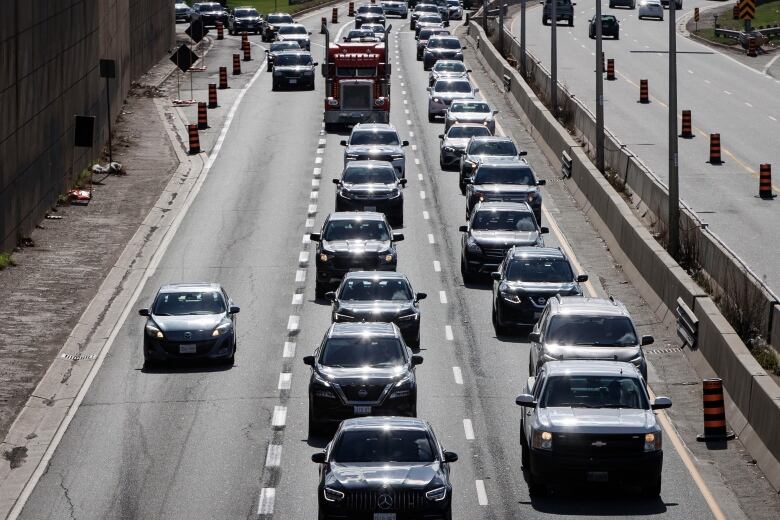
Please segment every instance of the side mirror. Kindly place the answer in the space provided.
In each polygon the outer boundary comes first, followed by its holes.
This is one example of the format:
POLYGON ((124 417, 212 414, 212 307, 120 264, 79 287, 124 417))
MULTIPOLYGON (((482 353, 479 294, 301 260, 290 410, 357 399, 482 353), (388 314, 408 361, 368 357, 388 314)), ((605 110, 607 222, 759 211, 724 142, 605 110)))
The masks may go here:
POLYGON ((265 49, 265 53, 267 54, 271 51, 269 49, 265 49))
POLYGON ((537 186, 542 186, 546 185, 546 179, 538 179, 536 183, 537 186))
POLYGON ((325 452, 320 452, 312 454, 311 458, 312 462, 319 464, 325 464, 326 462, 326 456, 325 452))
POLYGON ((312 32, 310 31, 309 30, 308 35, 312 35, 312 32))
POLYGON ((432 87, 428 86, 430 87, 426 87, 426 89, 428 92, 432 92, 432 87))
POLYGON ((333 184, 335 184, 337 185, 341 183, 341 180, 337 178, 333 178, 332 180, 333 184))
POLYGON ((589 278, 587 274, 581 274, 576 277, 576 281, 579 282, 584 282, 588 281, 589 278))
POLYGON ((462 46, 462 50, 466 50, 466 46, 462 46))
POLYGON ((527 151, 520 151, 518 154, 519 157, 522 157, 527 156, 527 151))
POLYGON ((143 308, 138 310, 138 312, 140 316, 143 316, 148 317, 150 314, 150 312, 148 308, 143 308))
POLYGON ((670 398, 662 396, 658 396, 651 405, 651 409, 656 410, 664 409, 672 407, 672 402, 670 398))
POLYGON ((398 181, 401 186, 406 186, 407 182, 408 184, 408 179, 404 178, 400 179, 398 180, 400 181, 398 181))
POLYGON ((419 301, 423 300, 427 298, 427 293, 422 292, 418 292, 415 296, 415 301, 419 301))
POLYGON ((395 242, 399 242, 404 240, 404 234, 402 233, 393 233, 392 236, 392 240, 395 242))
POLYGON ((345 140, 341 140, 340 143, 341 146, 347 146, 347 141, 345 140))
POLYGON ((549 232, 549 228, 547 227, 542 226, 540 229, 541 234, 548 234, 549 232))
POLYGON ((492 113, 493 115, 497 115, 499 112, 499 110, 493 110, 492 113))
POLYGON ((458 230, 463 233, 468 232, 468 226, 464 225, 460 225, 462 226, 459 226, 458 230))
POLYGON ((229 310, 229 314, 238 314, 240 311, 240 307, 236 306, 231 306, 229 310))
POLYGON ((516 405, 524 407, 531 407, 535 406, 534 397, 530 394, 520 394, 516 399, 516 405))
POLYGON ((310 356, 304 356, 303 359, 303 363, 306 365, 313 366, 315 363, 315 359, 313 355, 308 355, 310 356))
POLYGON ((474 88, 473 91, 475 93, 477 93, 481 90, 478 88, 474 88))
POLYGON ((404 140, 401 145, 402 147, 406 147, 409 146, 409 142, 408 140, 404 140))
POLYGON ((501 273, 499 272, 492 272, 491 274, 491 278, 496 281, 500 281, 501 279, 501 273))
POLYGON ((422 356, 418 355, 413 355, 411 358, 411 362, 412 366, 415 366, 423 364, 424 359, 422 356))
POLYGON ((444 451, 444 462, 447 463, 453 463, 458 461, 458 456, 456 453, 448 451, 444 451))
POLYGON ((450 25, 448 20, 446 20, 443 22, 443 26, 445 27, 449 27, 449 25, 450 25))
POLYGON ((336 295, 335 291, 327 291, 324 296, 327 300, 332 302, 335 301, 336 297, 336 295))
POLYGON ((649 345, 654 343, 654 339, 653 336, 649 335, 643 335, 641 339, 641 344, 642 346, 649 345))
POLYGON ((321 242, 321 234, 319 233, 311 233, 310 236, 310 240, 314 242, 321 242))
POLYGON ((314 62, 313 61, 312 66, 315 67, 319 66, 319 63, 318 62, 314 62))
POLYGON ((444 139, 444 134, 439 134, 438 137, 440 139, 444 139))
POLYGON ((540 333, 538 332, 532 332, 528 334, 529 341, 534 342, 539 342, 540 340, 540 333))

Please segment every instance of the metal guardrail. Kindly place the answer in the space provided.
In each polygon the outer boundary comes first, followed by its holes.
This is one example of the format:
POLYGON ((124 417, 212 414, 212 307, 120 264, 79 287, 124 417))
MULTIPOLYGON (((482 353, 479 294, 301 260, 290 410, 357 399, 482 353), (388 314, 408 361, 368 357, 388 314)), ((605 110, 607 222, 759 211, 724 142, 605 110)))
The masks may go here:
POLYGON ((692 349, 697 348, 698 332, 698 325, 699 321, 691 309, 687 306, 682 298, 678 298, 676 302, 677 306, 674 313, 677 317, 677 329, 676 327, 677 336, 682 340, 683 344, 688 346, 692 349))

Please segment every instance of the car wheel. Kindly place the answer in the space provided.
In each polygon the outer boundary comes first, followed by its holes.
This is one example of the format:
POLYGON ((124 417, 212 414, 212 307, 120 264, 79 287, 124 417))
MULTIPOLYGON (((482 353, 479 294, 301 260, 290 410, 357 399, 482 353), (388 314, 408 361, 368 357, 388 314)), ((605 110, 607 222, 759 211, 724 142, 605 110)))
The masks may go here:
POLYGON ((274 80, 272 80, 272 91, 274 91, 278 90, 277 82, 274 80))
POLYGON ((615 35, 614 39, 617 40, 619 40, 619 32, 616 32, 615 35))
POLYGON ((428 121, 432 123, 435 122, 436 117, 434 114, 430 113, 428 113, 428 121))
POLYGON ((318 422, 313 412, 311 405, 309 405, 308 424, 308 436, 310 440, 313 437, 318 437, 322 435, 324 430, 322 423, 318 422))
POLYGON ((469 271, 464 258, 461 255, 461 261, 460 268, 462 277, 464 284, 469 283, 473 283, 475 279, 475 275, 469 271))
POLYGON ((501 323, 500 314, 495 305, 492 314, 492 321, 494 326, 494 330, 497 336, 507 336, 511 334, 509 328, 501 323))
POLYGON ((654 498, 658 497, 661 493, 661 487, 662 479, 660 475, 654 483, 645 486, 642 490, 642 495, 647 498, 654 498))
POLYGON ((404 213, 402 208, 401 207, 393 216, 393 221, 395 225, 399 228, 403 228, 404 218, 404 213))
POLYGON ((521 422, 521 432, 520 436, 521 452, 521 467, 528 470, 530 462, 530 456, 528 444, 523 433, 524 429, 521 422))
POLYGON ((404 15, 400 18, 405 19, 409 18, 408 17, 408 15, 404 15))
POLYGON ((613 2, 609 2, 609 8, 614 8, 614 4, 613 2))
POLYGON ((440 167, 442 170, 446 170, 446 168, 443 159, 443 157, 440 153, 440 167))
POLYGON ((568 25, 569 27, 573 27, 574 26, 573 19, 574 18, 570 18, 568 21, 568 25))
POLYGON ((451 505, 444 514, 443 518, 445 519, 443 520, 452 520, 452 514, 451 505))
POLYGON ((325 294, 327 291, 327 286, 324 284, 319 283, 321 282, 316 282, 315 285, 315 299, 323 299, 325 298, 325 294))
POLYGON ((549 22, 547 17, 543 17, 542 22, 544 26, 549 25, 549 22))

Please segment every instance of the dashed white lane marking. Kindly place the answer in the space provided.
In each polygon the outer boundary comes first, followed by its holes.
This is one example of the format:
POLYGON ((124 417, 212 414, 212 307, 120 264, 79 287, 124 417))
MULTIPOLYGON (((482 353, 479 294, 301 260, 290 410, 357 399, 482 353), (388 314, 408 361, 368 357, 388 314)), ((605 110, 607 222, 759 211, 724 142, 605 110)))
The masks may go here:
POLYGON ((295 356, 296 344, 295 342, 286 342, 284 343, 283 352, 283 358, 291 358, 295 356))
POLYGON ((583 49, 587 47, 583 44, 581 44, 581 46, 583 49))
POLYGON ((312 191, 310 194, 310 198, 311 200, 315 200, 318 199, 319 193, 318 191, 312 191))
POLYGON ((278 467, 281 461, 282 445, 271 444, 268 448, 265 465, 267 467, 278 467))
POLYGON ((308 207, 308 214, 311 215, 317 212, 317 205, 315 204, 310 204, 308 207))
POLYGON ((426 195, 425 191, 420 191, 419 194, 421 199, 424 200, 426 199, 426 195))
POLYGON ((435 243, 435 239, 433 234, 428 234, 428 240, 429 244, 433 244, 435 243))
POLYGON ((751 103, 747 102, 745 102, 745 105, 751 108, 754 106, 751 103))
POLYGON ((410 110, 408 109, 404 109, 405 114, 408 115, 410 114, 410 110))
POLYGON ((327 142, 327 140, 325 139, 319 139, 318 144, 320 146, 325 146, 327 142))
POLYGON ((417 150, 417 145, 413 145, 415 144, 411 145, 412 150, 415 151, 417 150))
POLYGON ((296 315, 290 315, 288 319, 287 329, 289 333, 290 332, 296 331, 299 329, 300 321, 300 317, 296 315))
POLYGON ((427 211, 423 211, 423 217, 425 220, 429 220, 430 218, 429 212, 427 211))
POLYGON ((306 270, 300 269, 296 271, 296 274, 295 281, 299 283, 304 282, 306 278, 306 270))
POLYGON ((302 238, 302 244, 308 244, 311 242, 310 238, 310 234, 306 233, 308 234, 304 234, 302 238))
POLYGON ((414 133, 413 131, 409 131, 409 135, 410 137, 414 137, 414 133))
POLYGON ((694 74, 694 72, 692 70, 688 69, 688 73, 690 74, 694 74))
POLYGON ((286 422, 287 408, 283 406, 278 406, 278 405, 274 407, 271 424, 274 427, 284 427, 286 422))
POLYGON ((419 181, 423 181, 424 179, 423 175, 420 173, 418 173, 418 179, 419 181))
POLYGON ((289 390, 291 386, 291 373, 287 372, 282 372, 279 377, 278 388, 280 390, 289 390))
POLYGON ((320 155, 324 154, 324 150, 323 148, 319 148, 316 150, 316 154, 320 155))
POLYGON ((453 333, 452 328, 450 325, 446 325, 445 328, 445 336, 446 340, 451 341, 453 341, 454 337, 453 333))
POLYGON ((312 179, 311 184, 313 188, 319 187, 320 185, 320 180, 316 178, 314 179, 312 179))
POLYGON ((307 218, 305 222, 305 226, 306 228, 310 228, 314 226, 314 219, 310 218, 307 218))
POLYGON ((446 292, 442 290, 443 291, 439 291, 439 295, 440 303, 445 304, 449 303, 448 302, 446 292))
POLYGON ((402 90, 402 95, 406 95, 407 93, 407 91, 406 90, 402 90))
POLYGON ((321 164, 323 162, 323 158, 321 157, 316 157, 315 160, 315 164, 321 164))
POLYGON ((408 125, 412 125, 412 121, 408 119, 406 121, 407 126, 408 125))
POLYGON ((465 436, 467 440, 474 440, 475 437, 473 429, 472 421, 469 419, 463 419, 463 424, 464 428, 465 436))
POLYGON ((710 81, 710 80, 705 79, 704 82, 708 84, 712 83, 710 81))
POLYGON ((475 482, 476 486, 478 502, 482 506, 488 506, 488 500, 484 482, 483 480, 476 480, 475 482))
POLYGON ((441 266, 439 261, 434 260, 433 263, 434 271, 437 272, 441 272, 441 266))
POLYGON ((723 90, 723 93, 727 95, 731 95, 731 92, 727 91, 728 90, 723 90))
POLYGON ((406 99, 404 99, 403 102, 404 105, 407 105, 408 104, 408 100, 406 99))
POLYGON ((310 253, 307 251, 303 251, 299 253, 299 258, 298 260, 299 264, 305 264, 308 262, 310 253))
POLYGON ((461 368, 456 366, 452 368, 453 372, 454 379, 456 384, 461 385, 463 385, 463 380, 461 368))
POLYGON ((405 83, 403 82, 401 82, 400 86, 403 87, 405 86, 405 83))
POLYGON ((768 118, 773 121, 777 121, 778 120, 774 117, 770 115, 769 114, 768 118))
POLYGON ((292 295, 292 300, 291 304, 294 305, 301 305, 303 302, 303 294, 301 293, 296 293, 292 295))
POLYGON ((261 491, 259 500, 258 511, 257 510, 258 515, 269 515, 273 514, 274 510, 275 494, 275 488, 263 488, 261 491))
POLYGON ((313 176, 318 178, 321 176, 322 170, 321 168, 314 168, 313 171, 313 176))
POLYGON ((414 161, 415 165, 419 165, 420 163, 420 162, 419 158, 414 158, 414 161))

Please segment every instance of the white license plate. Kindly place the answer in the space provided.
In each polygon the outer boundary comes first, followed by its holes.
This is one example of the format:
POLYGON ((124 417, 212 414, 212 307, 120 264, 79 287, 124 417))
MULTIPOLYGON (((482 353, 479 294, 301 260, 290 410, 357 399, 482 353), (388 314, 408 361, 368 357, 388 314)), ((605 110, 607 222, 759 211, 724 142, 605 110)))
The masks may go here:
POLYGON ((369 212, 375 212, 376 210, 376 206, 365 206, 364 209, 364 211, 369 212))
POLYGON ((608 482, 608 472, 588 472, 586 477, 588 482, 608 482))
POLYGON ((179 350, 180 354, 192 354, 196 353, 196 345, 194 344, 182 344, 179 346, 179 350))
POLYGON ((373 407, 369 406, 354 406, 354 414, 366 415, 371 413, 373 407))
POLYGON ((298 79, 289 79, 289 83, 292 84, 297 84, 298 79))
POLYGON ((394 513, 374 513, 373 520, 396 520, 396 514, 394 513))

